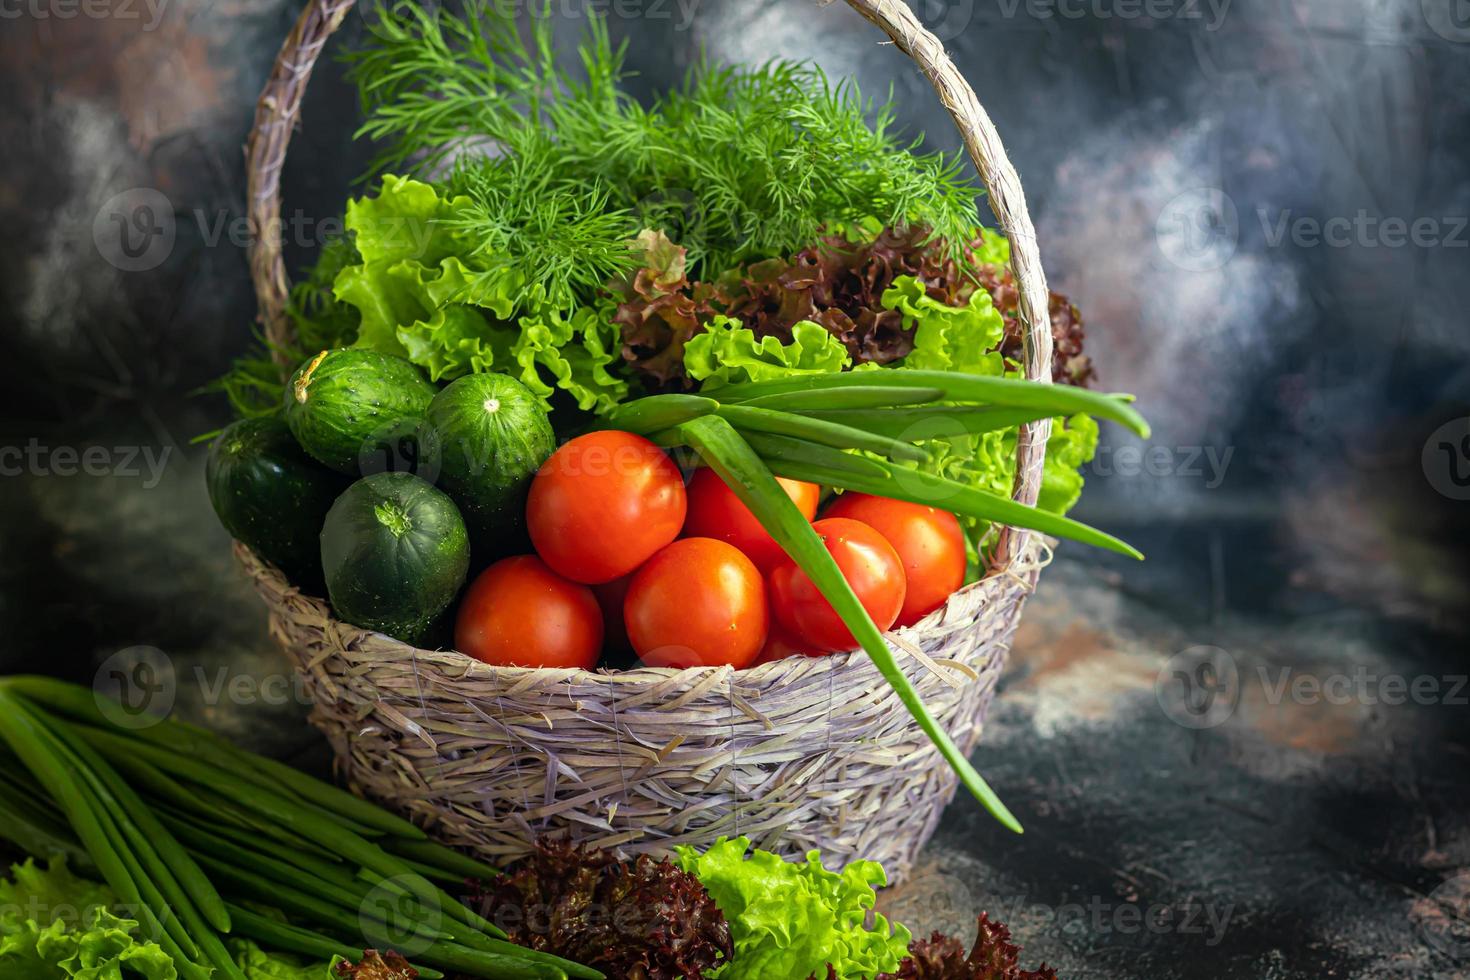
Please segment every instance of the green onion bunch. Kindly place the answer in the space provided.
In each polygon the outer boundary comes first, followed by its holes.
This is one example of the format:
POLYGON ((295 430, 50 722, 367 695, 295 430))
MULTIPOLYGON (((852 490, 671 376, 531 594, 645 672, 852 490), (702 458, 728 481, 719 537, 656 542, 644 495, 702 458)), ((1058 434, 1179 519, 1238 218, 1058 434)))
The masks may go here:
POLYGON ((91 690, 42 677, 10 677, 0 683, 0 756, 0 834, 25 847, 77 854, 133 909, 147 933, 175 960, 182 980, 245 979, 222 939, 236 933, 278 950, 318 957, 357 959, 364 945, 408 950, 425 978, 443 977, 442 970, 493 980, 601 979, 599 971, 506 941, 504 932, 446 892, 442 884, 498 877, 499 870, 430 841, 419 828, 363 800, 273 760, 241 750, 208 731, 169 719, 133 729, 113 725, 91 690))
POLYGON ((694 395, 655 395, 618 406, 604 420, 604 425, 641 434, 666 447, 690 447, 723 479, 828 600, 920 726, 976 798, 1006 827, 1020 834, 1022 826, 931 715, 815 531, 776 480, 777 476, 938 507, 955 513, 1094 545, 1137 558, 1143 556, 1129 545, 1088 525, 903 465, 927 459, 926 441, 1009 428, 1047 418, 1084 413, 1116 422, 1147 438, 1149 425, 1132 406, 1130 397, 1008 378, 939 371, 905 370, 854 372, 729 385, 694 395))

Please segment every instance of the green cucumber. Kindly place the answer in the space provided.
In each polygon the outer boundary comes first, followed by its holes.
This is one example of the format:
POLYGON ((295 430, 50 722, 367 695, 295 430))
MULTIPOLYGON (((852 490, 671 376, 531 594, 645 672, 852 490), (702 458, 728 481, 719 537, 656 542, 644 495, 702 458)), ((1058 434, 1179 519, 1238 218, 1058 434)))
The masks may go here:
POLYGON ((476 374, 462 377, 441 390, 431 403, 427 414, 440 446, 439 483, 459 505, 474 544, 476 563, 514 550, 523 537, 525 500, 533 475, 556 448, 555 436, 541 400, 520 382, 506 375, 476 374))
POLYGON ((391 469, 404 469, 391 463, 404 457, 403 442, 421 427, 435 390, 415 365, 403 358, 362 349, 340 349, 320 352, 300 367, 286 387, 285 402, 286 421, 305 452, 332 468, 354 476, 366 470, 383 469, 378 457, 387 452, 391 469))
POLYGON ((411 644, 425 639, 463 586, 469 566, 469 546, 465 525, 452 499, 417 476, 406 473, 380 473, 354 482, 332 505, 321 531, 321 556, 329 597, 338 617, 355 625, 382 632, 411 644))
POLYGON ((320 595, 324 586, 318 538, 322 522, 333 503, 349 484, 349 479, 319 464, 301 449, 285 422, 275 417, 238 420, 223 431, 212 443, 206 463, 206 482, 210 501, 222 525, 233 537, 248 546, 256 555, 279 568, 294 585, 320 595))

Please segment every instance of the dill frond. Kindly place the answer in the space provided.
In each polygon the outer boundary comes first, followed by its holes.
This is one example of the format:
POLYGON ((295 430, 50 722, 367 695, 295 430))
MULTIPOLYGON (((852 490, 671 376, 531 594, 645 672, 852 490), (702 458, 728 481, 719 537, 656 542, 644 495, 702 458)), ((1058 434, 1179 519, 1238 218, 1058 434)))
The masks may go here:
POLYGON ((556 60, 548 14, 533 11, 524 30, 492 0, 468 0, 461 16, 404 1, 379 10, 365 48, 348 56, 366 120, 358 133, 383 145, 370 172, 409 170, 431 179, 453 164, 452 185, 478 202, 464 228, 486 236, 486 249, 517 249, 520 258, 543 257, 547 265, 526 270, 551 291, 579 291, 600 275, 626 268, 626 257, 609 235, 626 237, 643 227, 659 228, 687 249, 693 274, 709 278, 752 259, 791 254, 834 226, 922 224, 960 250, 978 224, 977 191, 958 157, 921 151, 921 138, 905 143, 894 134, 893 103, 866 100, 852 83, 833 84, 816 66, 780 60, 753 67, 696 66, 681 85, 646 108, 622 90, 624 49, 611 46, 604 21, 595 17, 578 48, 578 72, 564 70, 556 60))

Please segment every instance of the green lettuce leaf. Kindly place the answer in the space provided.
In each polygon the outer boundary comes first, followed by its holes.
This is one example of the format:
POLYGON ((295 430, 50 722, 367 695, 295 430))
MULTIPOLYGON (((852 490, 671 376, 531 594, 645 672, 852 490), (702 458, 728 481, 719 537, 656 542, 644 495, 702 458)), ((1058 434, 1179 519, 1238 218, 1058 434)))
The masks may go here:
POLYGON ((980 238, 973 248, 973 259, 977 264, 1000 266, 1008 266, 1011 256, 1011 247, 1008 239, 999 232, 989 228, 980 228, 980 238))
POLYGON ((754 332, 732 317, 715 316, 703 332, 690 339, 684 349, 684 363, 687 374, 709 390, 725 384, 840 372, 848 367, 852 360, 842 342, 820 325, 810 321, 801 321, 794 325, 792 343, 783 345, 778 337, 769 335, 757 341, 754 332))
POLYGON ((621 358, 617 333, 607 316, 592 307, 564 311, 550 303, 542 286, 528 288, 523 273, 455 228, 454 222, 469 205, 467 198, 445 196, 432 184, 386 175, 377 196, 349 202, 346 220, 361 261, 343 268, 334 281, 333 296, 359 311, 361 319, 356 346, 405 357, 424 369, 435 382, 493 370, 515 376, 548 402, 556 390, 566 391, 584 411, 604 411, 627 397, 628 385, 609 370, 621 358))
POLYGON ((689 847, 678 847, 678 865, 700 879, 730 924, 736 954, 716 974, 720 980, 767 980, 774 977, 826 976, 829 963, 839 978, 860 978, 895 972, 906 954, 911 936, 907 929, 875 914, 872 930, 863 925, 876 901, 875 888, 887 884, 882 867, 875 862, 857 861, 846 866, 840 874, 824 870, 817 851, 810 852, 805 862, 787 862, 772 853, 750 849, 749 838, 721 839, 702 854, 689 847))
POLYGON ((966 306, 956 307, 943 304, 927 295, 924 285, 912 276, 899 276, 883 294, 882 303, 886 309, 897 310, 902 314, 904 327, 914 331, 914 349, 903 359, 903 366, 914 369, 960 371, 977 374, 998 375, 1005 371, 1004 360, 998 349, 1004 333, 1004 321, 999 311, 995 309, 989 293, 982 289, 975 290, 966 306))
POLYGON ((145 941, 139 935, 139 922, 113 913, 117 898, 104 886, 77 877, 69 871, 64 860, 56 858, 44 871, 32 861, 11 868, 12 880, 0 881, 0 980, 176 980, 178 973, 170 956, 156 943, 145 941))
MULTIPOLYGON (((179 975, 173 959, 157 943, 143 939, 139 921, 123 915, 116 896, 107 886, 73 875, 62 858, 56 858, 43 870, 32 860, 12 867, 10 880, 0 879, 0 980, 177 980, 179 975)), ((238 966, 249 980, 322 980, 329 975, 321 962, 305 962, 289 955, 268 952, 248 939, 232 938, 227 941, 238 966)))

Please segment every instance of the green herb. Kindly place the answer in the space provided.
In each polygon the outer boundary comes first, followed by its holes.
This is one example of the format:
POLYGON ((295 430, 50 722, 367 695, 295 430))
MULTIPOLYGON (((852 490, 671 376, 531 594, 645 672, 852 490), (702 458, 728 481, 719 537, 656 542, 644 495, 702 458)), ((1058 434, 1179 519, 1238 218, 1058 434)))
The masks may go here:
MULTIPOLYGON (((851 84, 832 84, 816 66, 774 61, 759 67, 718 68, 701 62, 680 87, 645 108, 623 90, 623 50, 612 48, 603 22, 595 17, 578 50, 579 74, 560 68, 554 53, 550 18, 534 12, 528 34, 493 0, 470 0, 462 17, 403 1, 382 10, 363 49, 349 56, 366 120, 358 134, 386 144, 374 169, 439 173, 447 161, 458 160, 457 186, 481 178, 524 219, 560 206, 580 215, 602 194, 608 215, 629 214, 640 227, 661 229, 689 250, 692 268, 716 275, 744 261, 791 253, 832 225, 921 224, 957 244, 977 225, 976 187, 963 177, 959 157, 918 153, 918 144, 894 136, 892 106, 865 100, 851 84)), ((497 214, 488 212, 473 226, 498 236, 504 229, 497 214)), ((557 252, 569 255, 577 230, 538 229, 545 236, 565 234, 557 252)))
MULTIPOLYGON (((559 279, 571 269, 547 249, 538 260, 560 269, 548 280, 515 254, 501 253, 463 223, 473 220, 481 205, 470 198, 412 179, 385 176, 378 194, 349 202, 346 221, 355 238, 360 261, 342 268, 335 277, 334 295, 362 316, 356 346, 407 358, 426 370, 433 382, 492 370, 515 377, 549 406, 553 393, 564 392, 583 410, 606 410, 626 396, 627 385, 608 370, 618 359, 617 339, 609 317, 590 306, 576 307, 571 285, 559 279)), ((612 269, 586 264, 600 282, 612 269)), ((615 244, 623 255, 631 254, 624 239, 615 244)))
POLYGON ((305 977, 222 939, 232 928, 281 949, 327 958, 360 949, 363 940, 383 946, 395 936, 411 936, 422 945, 420 960, 431 966, 484 978, 601 977, 597 970, 508 943, 503 932, 431 882, 419 869, 426 868, 436 880, 462 873, 495 874, 495 870, 427 841, 420 830, 348 794, 239 749, 201 729, 167 720, 132 730, 112 727, 90 691, 47 678, 15 677, 0 680, 0 736, 26 775, 0 782, 0 809, 27 821, 20 837, 72 846, 76 836, 115 895, 138 912, 138 925, 185 980, 205 980, 210 968, 226 980, 305 977), (281 908, 320 930, 286 924, 281 908))
POLYGON ((838 874, 823 868, 818 851, 809 852, 805 862, 786 862, 773 853, 750 849, 750 841, 743 837, 732 840, 722 839, 702 854, 690 847, 678 847, 680 866, 700 879, 730 923, 735 955, 718 973, 719 980, 765 980, 777 977, 801 978, 833 976, 846 978, 869 977, 897 970, 906 953, 911 934, 902 925, 892 925, 875 913, 871 929, 864 924, 876 901, 875 889, 888 883, 881 865, 870 861, 853 861, 838 874))

